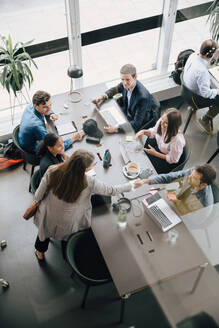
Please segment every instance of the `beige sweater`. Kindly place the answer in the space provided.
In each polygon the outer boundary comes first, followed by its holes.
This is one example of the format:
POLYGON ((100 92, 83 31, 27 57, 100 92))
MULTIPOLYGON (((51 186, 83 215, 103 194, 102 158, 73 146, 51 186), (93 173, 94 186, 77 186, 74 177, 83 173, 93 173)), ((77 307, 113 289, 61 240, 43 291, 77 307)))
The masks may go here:
POLYGON ((41 181, 40 185, 36 192, 35 197, 35 201, 41 201, 39 208, 34 218, 34 222, 39 230, 38 234, 41 241, 43 241, 49 237, 60 240, 67 240, 69 236, 73 233, 91 226, 91 212, 92 208, 90 200, 91 196, 93 193, 105 195, 115 195, 119 193, 131 191, 132 186, 130 182, 122 185, 108 186, 93 177, 87 176, 88 185, 81 193, 76 202, 72 203, 66 203, 65 201, 58 199, 50 190, 47 196, 43 200, 48 183, 50 172, 55 168, 53 166, 49 168, 41 181))

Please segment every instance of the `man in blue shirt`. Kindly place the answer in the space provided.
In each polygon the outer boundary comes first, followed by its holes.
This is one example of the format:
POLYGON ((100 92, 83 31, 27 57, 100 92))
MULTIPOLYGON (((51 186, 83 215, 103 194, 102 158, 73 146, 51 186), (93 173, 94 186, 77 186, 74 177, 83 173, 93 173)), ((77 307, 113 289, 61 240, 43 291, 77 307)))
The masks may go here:
MULTIPOLYGON (((152 103, 152 96, 142 83, 137 80, 137 74, 135 66, 131 64, 126 64, 120 69, 121 81, 117 86, 110 89, 105 92, 105 94, 93 100, 93 101, 98 107, 104 101, 111 98, 118 93, 121 93, 121 97, 118 101, 122 111, 131 125, 135 132, 137 132, 148 122, 153 118, 152 103)), ((123 132, 122 126, 108 126, 103 129, 107 132, 112 133, 123 132)), ((159 112, 158 117, 159 119, 159 112)))
MULTIPOLYGON (((194 194, 200 202, 204 207, 214 204, 214 199, 212 190, 211 185, 216 178, 216 170, 212 166, 208 164, 200 165, 192 169, 188 169, 175 172, 171 172, 167 174, 161 174, 153 176, 147 179, 142 179, 138 183, 142 185, 145 183, 152 185, 153 184, 163 184, 170 183, 177 179, 184 178, 184 182, 186 182, 190 187, 190 193, 194 194)), ((177 193, 181 195, 181 192, 177 193)), ((175 200, 177 201, 177 197, 175 200)), ((186 184, 181 184, 184 185, 186 184)))
POLYGON ((189 57, 184 68, 183 76, 183 80, 186 87, 193 91, 198 97, 194 96, 194 100, 198 107, 199 108, 210 107, 208 111, 199 121, 202 126, 209 134, 213 129, 213 118, 218 114, 219 110, 219 89, 212 89, 210 85, 210 74, 208 70, 208 65, 212 60, 217 58, 218 54, 218 47, 217 43, 211 40, 207 40, 202 43, 199 54, 195 53, 189 56, 189 57))
MULTIPOLYGON (((44 91, 37 91, 33 96, 32 102, 26 108, 22 116, 21 123, 20 123, 18 139, 20 146, 25 150, 30 153, 35 153, 38 145, 39 141, 43 139, 48 132, 46 128, 45 121, 45 116, 49 116, 50 120, 55 121, 58 119, 58 115, 54 113, 51 109, 52 104, 51 103, 51 98, 50 94, 44 91)), ((68 139, 64 141, 65 150, 71 146, 73 142, 82 138, 84 134, 82 130, 73 135, 71 139, 68 139)))

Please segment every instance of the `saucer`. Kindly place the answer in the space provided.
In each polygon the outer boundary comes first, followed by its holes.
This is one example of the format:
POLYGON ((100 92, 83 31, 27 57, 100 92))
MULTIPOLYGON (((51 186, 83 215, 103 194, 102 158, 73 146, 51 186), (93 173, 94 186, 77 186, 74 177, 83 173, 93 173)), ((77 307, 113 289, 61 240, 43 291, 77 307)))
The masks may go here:
POLYGON ((127 170, 127 165, 124 165, 122 171, 123 169, 123 174, 129 179, 136 179, 139 175, 141 171, 140 169, 139 172, 134 175, 130 175, 127 170))

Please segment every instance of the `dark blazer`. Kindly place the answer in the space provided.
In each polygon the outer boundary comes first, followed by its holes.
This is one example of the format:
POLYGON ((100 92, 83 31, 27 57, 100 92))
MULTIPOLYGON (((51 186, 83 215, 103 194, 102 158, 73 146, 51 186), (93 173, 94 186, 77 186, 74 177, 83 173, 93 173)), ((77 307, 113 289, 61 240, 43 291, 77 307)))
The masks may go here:
POLYGON ((62 163, 63 161, 63 157, 61 155, 57 155, 55 158, 48 150, 45 155, 41 158, 40 163, 40 177, 42 178, 44 174, 48 168, 50 166, 56 164, 62 163))
POLYGON ((132 126, 136 133, 141 129, 141 127, 144 125, 152 118, 152 114, 151 105, 152 99, 151 95, 147 89, 146 89, 142 83, 137 80, 136 85, 133 91, 131 96, 129 108, 128 109, 127 94, 127 90, 124 88, 122 83, 106 91, 108 98, 112 98, 116 93, 121 93, 122 97, 119 100, 119 104, 123 112, 132 126))

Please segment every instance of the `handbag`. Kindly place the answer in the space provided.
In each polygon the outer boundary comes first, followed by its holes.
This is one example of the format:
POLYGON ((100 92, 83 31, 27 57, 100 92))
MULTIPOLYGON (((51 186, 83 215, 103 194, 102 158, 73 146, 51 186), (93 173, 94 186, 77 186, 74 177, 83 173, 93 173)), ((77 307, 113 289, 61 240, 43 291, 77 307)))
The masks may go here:
POLYGON ((34 213, 36 213, 39 206, 39 202, 35 201, 33 201, 31 205, 28 207, 23 216, 24 219, 27 220, 28 220, 36 214, 34 213))

